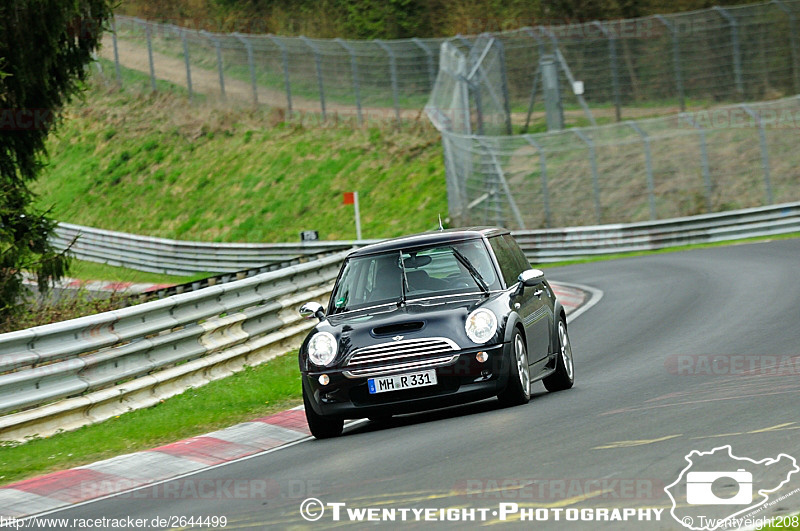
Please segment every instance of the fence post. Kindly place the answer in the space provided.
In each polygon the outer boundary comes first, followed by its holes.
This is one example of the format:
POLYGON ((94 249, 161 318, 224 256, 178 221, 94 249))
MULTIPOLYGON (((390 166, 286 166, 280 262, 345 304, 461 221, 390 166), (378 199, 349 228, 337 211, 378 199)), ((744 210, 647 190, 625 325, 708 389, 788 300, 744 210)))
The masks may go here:
POLYGON ((529 27, 525 27, 521 29, 535 40, 538 46, 539 62, 539 66, 534 73, 534 77, 529 98, 529 102, 525 125, 522 131, 527 132, 529 127, 535 101, 537 87, 541 70, 541 62, 544 55, 544 47, 542 39, 529 27))
POLYGON ((792 65, 794 86, 794 90, 796 94, 800 93, 800 65, 798 60, 798 56, 797 35, 797 31, 796 18, 794 14, 786 5, 782 0, 771 0, 770 4, 774 4, 788 16, 790 27, 790 42, 792 61, 792 65))
POLYGON ((116 19, 114 15, 111 18, 112 37, 113 47, 113 51, 115 67, 115 71, 117 82, 121 85, 122 83, 118 49, 118 45, 116 27, 116 19))
POLYGON ((590 24, 597 27, 604 35, 608 39, 609 55, 612 78, 612 85, 614 96, 616 119, 617 123, 621 121, 621 109, 620 92, 618 70, 618 65, 616 49, 616 39, 606 27, 598 21, 594 21, 590 24))
MULTIPOLYGON (((576 81, 564 57, 560 50, 558 40, 554 33, 543 26, 536 26, 543 34, 549 35, 554 51, 555 55, 571 86, 571 91, 574 86, 576 81)), ((582 94, 576 94, 576 96, 584 111, 584 112, 592 126, 597 126, 597 124, 586 101, 582 94)))
POLYGON ((280 49, 281 53, 286 95, 287 101, 287 114, 290 119, 292 115, 292 100, 288 58, 288 52, 284 43, 276 36, 269 34, 266 37, 280 49))
POLYGON ((321 110, 323 121, 326 121, 326 110, 324 88, 321 63, 318 47, 306 37, 301 35, 299 38, 303 42, 311 49, 314 56, 320 99, 321 110))
POLYGON ((493 150, 487 144, 485 139, 479 137, 475 138, 484 149, 486 154, 490 157, 497 176, 502 186, 510 207, 517 223, 520 229, 523 230, 526 228, 519 210, 509 188, 501 166, 493 150))
POLYGON ((712 200, 711 196, 712 192, 712 185, 710 177, 710 172, 707 148, 706 131, 700 124, 695 121, 689 113, 682 113, 678 116, 685 118, 690 125, 699 131, 700 138, 701 158, 703 177, 706 190, 706 195, 707 211, 712 213, 712 200))
POLYGON ((335 41, 347 51, 350 57, 352 77, 357 109, 357 116, 359 125, 363 124, 362 111, 362 106, 360 92, 360 87, 358 77, 358 66, 355 52, 352 47, 343 40, 337 37, 334 41, 335 41))
POLYGON ((250 41, 243 35, 238 33, 232 33, 245 47, 248 59, 248 63, 251 81, 254 105, 258 105, 258 93, 254 57, 252 45, 250 41))
POLYGON ((530 121, 532 117, 533 110, 535 103, 536 92, 541 72, 541 58, 540 62, 535 72, 530 94, 529 99, 528 111, 527 112, 525 124, 522 132, 527 132, 530 125, 530 121))
POLYGON ((600 201, 600 195, 598 173, 595 146, 593 141, 579 128, 575 128, 570 130, 575 133, 587 146, 589 150, 592 175, 594 202, 597 222, 599 225, 602 221, 602 213, 600 201))
MULTIPOLYGON (((460 108, 455 112, 460 112, 464 130, 458 133, 465 134, 469 135, 473 134, 472 123, 472 116, 470 102, 470 92, 472 89, 472 83, 462 74, 457 72, 449 74, 459 81, 458 85, 458 93, 460 108)), ((482 118, 479 95, 478 96, 477 106, 478 120, 478 125, 479 131, 482 130, 482 118)), ((451 129, 454 116, 450 117, 451 129)))
POLYGON ((686 110, 685 98, 685 94, 680 57, 680 42, 677 28, 662 15, 655 15, 654 18, 662 23, 671 33, 672 47, 672 57, 676 83, 680 102, 680 107, 682 112, 686 110))
POLYGON ((456 163, 456 159, 464 159, 463 155, 456 154, 454 151, 459 148, 455 146, 447 130, 442 130, 442 141, 444 156, 445 174, 447 190, 448 207, 450 215, 454 220, 456 225, 465 225, 469 223, 466 191, 460 183, 459 171, 462 165, 456 163))
POLYGON ((149 63, 149 67, 151 86, 152 91, 157 91, 155 75, 154 63, 152 47, 151 36, 151 31, 149 23, 140 19, 134 19, 134 20, 143 24, 145 28, 146 40, 148 55, 149 63))
POLYGON ((434 66, 434 62, 433 53, 427 45, 422 41, 418 38, 412 38, 411 41, 417 46, 425 52, 427 59, 428 74, 430 86, 430 90, 432 90, 435 83, 436 78, 436 74, 434 66))
POLYGON ((390 63, 390 72, 392 87, 394 107, 397 121, 400 122, 400 114, 398 96, 398 90, 397 69, 396 58, 390 47, 381 40, 375 38, 374 42, 387 53, 390 63))
MULTIPOLYGON (((473 83, 471 79, 459 76, 465 83, 469 90, 474 96, 476 108, 476 120, 478 128, 478 135, 482 136, 485 134, 484 127, 483 106, 481 93, 478 87, 473 83)), ((469 99, 468 96, 466 104, 469 110, 469 99)))
POLYGON ((557 66, 553 56, 542 56, 540 60, 538 71, 541 73, 543 89, 543 95, 546 117, 546 122, 548 131, 558 131, 564 129, 564 115, 557 66))
POLYGON ((543 205, 545 212, 545 228, 551 228, 552 224, 551 212, 549 202, 549 193, 547 179, 547 166, 544 148, 529 135, 524 135, 523 138, 536 149, 540 159, 540 168, 543 205))
POLYGON ((190 58, 187 40, 186 37, 186 30, 183 28, 177 28, 180 32, 180 34, 184 56, 185 66, 186 70, 187 86, 190 102, 193 98, 193 89, 191 73, 190 58))
POLYGON ((218 39, 209 33, 205 31, 199 32, 213 43, 216 50, 216 54, 218 69, 218 74, 221 92, 221 96, 224 101, 226 99, 226 95, 224 81, 223 61, 222 60, 220 43, 218 39))
POLYGON ((501 75, 502 93, 505 118, 507 134, 510 135, 513 133, 511 120, 510 101, 506 65, 504 45, 499 39, 493 37, 493 41, 498 46, 501 75))
POLYGON ((631 121, 628 121, 624 123, 632 128, 641 138, 643 143, 646 163, 647 180, 649 203, 650 217, 651 221, 657 219, 656 206, 655 207, 654 180, 651 147, 649 135, 635 122, 631 121))
POLYGON ((767 205, 775 204, 771 185, 770 168, 769 156, 767 146, 765 130, 760 115, 747 105, 743 104, 740 107, 756 122, 759 133, 759 139, 762 158, 762 167, 764 174, 764 181, 767 205))
POLYGON ((718 12, 729 23, 731 30, 732 48, 734 67, 735 82, 737 87, 737 91, 742 99, 744 96, 744 87, 743 83, 740 47, 738 32, 738 23, 734 17, 726 10, 718 6, 711 7, 718 12))

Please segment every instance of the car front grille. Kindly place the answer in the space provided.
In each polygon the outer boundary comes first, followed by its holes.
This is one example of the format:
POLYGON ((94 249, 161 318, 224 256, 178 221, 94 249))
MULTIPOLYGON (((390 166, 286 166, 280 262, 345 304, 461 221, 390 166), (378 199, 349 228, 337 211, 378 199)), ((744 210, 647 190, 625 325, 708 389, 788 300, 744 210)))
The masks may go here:
POLYGON ((448 364, 454 361, 458 356, 459 347, 452 340, 445 338, 425 338, 394 341, 357 349, 351 354, 345 365, 345 376, 352 378, 380 375, 412 370, 423 370, 448 364))

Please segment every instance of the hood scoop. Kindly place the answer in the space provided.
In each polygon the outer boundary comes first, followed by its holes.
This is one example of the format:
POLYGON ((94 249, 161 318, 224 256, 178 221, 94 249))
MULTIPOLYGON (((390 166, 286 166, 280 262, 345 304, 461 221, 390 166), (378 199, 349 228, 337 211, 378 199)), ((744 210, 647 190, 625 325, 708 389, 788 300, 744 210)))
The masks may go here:
POLYGON ((421 330, 426 324, 422 321, 409 321, 411 322, 398 323, 375 327, 372 331, 372 335, 377 336, 384 336, 407 333, 414 332, 421 330))

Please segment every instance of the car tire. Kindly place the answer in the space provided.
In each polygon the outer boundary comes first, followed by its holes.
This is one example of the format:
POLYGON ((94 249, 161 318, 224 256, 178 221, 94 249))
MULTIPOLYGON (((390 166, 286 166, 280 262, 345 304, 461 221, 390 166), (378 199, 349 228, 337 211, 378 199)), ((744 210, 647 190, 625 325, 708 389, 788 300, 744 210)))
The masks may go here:
POLYGON ((303 386, 303 399, 306 419, 311 433, 316 439, 325 439, 340 436, 343 430, 343 419, 339 418, 333 418, 320 415, 315 412, 307 395, 307 390, 305 384, 303 386))
POLYGON ((574 362, 565 319, 560 317, 558 323, 556 334, 557 343, 556 362, 556 369, 554 373, 543 379, 543 383, 546 389, 551 392, 565 390, 573 387, 574 381, 574 362))
POLYGON ((506 387, 498 396, 501 404, 508 406, 521 405, 529 402, 531 386, 530 371, 527 350, 522 335, 519 330, 515 330, 512 341, 511 350, 511 355, 508 379, 506 387))

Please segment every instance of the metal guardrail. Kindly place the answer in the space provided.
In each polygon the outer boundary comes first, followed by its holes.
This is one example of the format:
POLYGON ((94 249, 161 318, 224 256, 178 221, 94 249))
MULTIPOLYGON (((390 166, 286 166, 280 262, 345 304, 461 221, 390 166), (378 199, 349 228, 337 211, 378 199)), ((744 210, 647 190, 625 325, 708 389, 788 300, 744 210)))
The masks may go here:
POLYGON ((253 365, 297 347, 312 323, 301 319, 296 310, 303 301, 327 299, 345 252, 311 262, 119 310, 0 335, 0 415, 0 440, 21 440, 33 434, 42 436, 110 417, 135 408, 145 407, 192 386, 225 376, 247 364, 253 365))
POLYGON ((186 275, 205 272, 224 273, 235 273, 246 269, 261 268, 267 265, 295 260, 301 257, 313 257, 344 250, 353 246, 353 242, 341 241, 263 244, 249 243, 218 243, 185 241, 151 237, 100 229, 60 222, 51 241, 56 248, 65 249, 74 241, 70 252, 78 259, 126 267, 143 271, 173 275, 186 275))
MULTIPOLYGON (((378 240, 308 242, 300 244, 263 244, 190 242, 147 237, 62 223, 57 228, 56 247, 65 248, 75 236, 81 235, 71 249, 75 258, 170 274, 185 274, 205 271, 224 273, 218 276, 159 291, 162 296, 196 290, 211 285, 220 284, 323 255, 373 243, 378 240)), ((644 222, 550 229, 511 231, 533 263, 542 263, 576 259, 605 254, 659 249, 672 246, 730 240, 800 231, 800 201, 769 206, 696 216, 644 222)))
POLYGON ((745 238, 784 234, 800 231, 800 201, 770 206, 659 221, 552 229, 511 231, 532 263, 556 262, 609 254, 661 249, 675 246, 719 242, 745 238))
POLYGON ((184 283, 159 287, 140 292, 134 292, 128 296, 128 300, 143 302, 195 291, 209 287, 216 286, 233 282, 265 273, 279 270, 304 263, 312 259, 321 259, 326 255, 320 254, 315 258, 308 256, 302 256, 294 259, 281 262, 274 262, 260 267, 247 269, 231 273, 224 273, 184 283))

